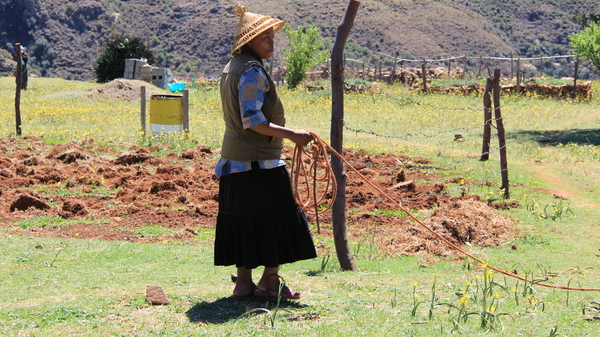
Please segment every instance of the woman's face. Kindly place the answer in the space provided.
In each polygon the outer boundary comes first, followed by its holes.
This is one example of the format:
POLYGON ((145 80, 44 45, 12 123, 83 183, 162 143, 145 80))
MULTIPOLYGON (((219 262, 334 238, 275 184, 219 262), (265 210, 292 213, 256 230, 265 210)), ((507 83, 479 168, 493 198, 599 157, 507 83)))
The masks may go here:
POLYGON ((251 48, 255 53, 263 59, 269 59, 272 55, 274 51, 274 32, 273 28, 269 28, 269 29, 263 32, 247 43, 247 46, 251 48))

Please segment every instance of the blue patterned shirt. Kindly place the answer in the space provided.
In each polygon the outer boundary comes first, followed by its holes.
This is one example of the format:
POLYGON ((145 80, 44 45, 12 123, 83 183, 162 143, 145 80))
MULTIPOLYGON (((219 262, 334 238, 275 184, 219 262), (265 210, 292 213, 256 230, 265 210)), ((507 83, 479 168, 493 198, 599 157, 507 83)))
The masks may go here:
MULTIPOLYGON (((241 75, 238 86, 238 94, 240 106, 242 124, 245 129, 267 122, 267 121, 261 109, 265 99, 270 91, 269 83, 267 79, 267 76, 262 68, 258 66, 252 66, 241 75)), ((243 172, 251 170, 251 162, 237 161, 228 160, 221 158, 217 164, 215 170, 215 174, 219 177, 235 173, 243 172)), ((259 169, 270 169, 285 165, 284 161, 280 159, 266 160, 258 161, 259 169)))

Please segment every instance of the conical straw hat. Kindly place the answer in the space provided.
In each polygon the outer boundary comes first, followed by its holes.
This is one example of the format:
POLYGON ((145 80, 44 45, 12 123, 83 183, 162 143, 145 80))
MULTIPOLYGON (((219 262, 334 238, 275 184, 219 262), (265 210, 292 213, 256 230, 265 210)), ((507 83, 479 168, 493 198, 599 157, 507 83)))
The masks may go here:
POLYGON ((237 3, 234 8, 234 14, 240 18, 234 39, 234 44, 231 51, 231 55, 235 55, 241 47, 263 32, 272 27, 276 33, 278 31, 286 24, 282 21, 271 17, 248 12, 248 6, 244 3, 237 3))

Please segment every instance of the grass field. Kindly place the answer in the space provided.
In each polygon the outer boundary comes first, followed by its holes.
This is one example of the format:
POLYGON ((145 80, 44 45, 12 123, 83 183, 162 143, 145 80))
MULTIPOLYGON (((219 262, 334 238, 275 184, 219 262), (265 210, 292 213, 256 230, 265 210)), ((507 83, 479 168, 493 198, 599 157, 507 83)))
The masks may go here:
MULTIPOLYGON (((14 336, 119 336, 182 335, 331 336, 365 335, 442 336, 451 334, 501 336, 600 336, 600 293, 551 289, 505 277, 466 259, 454 259, 431 256, 387 256, 361 242, 351 242, 359 272, 341 272, 334 255, 328 262, 324 257, 283 266, 282 273, 294 289, 304 293, 301 302, 283 302, 279 307, 261 300, 237 301, 231 299, 230 269, 212 266, 212 230, 207 229, 187 243, 163 244, 25 237, 14 234, 10 227, 0 228, 0 334, 14 336), (162 286, 172 303, 165 306, 151 306, 144 302, 147 285, 162 286), (247 315, 250 309, 263 309, 247 315)), ((522 236, 498 249, 471 246, 465 248, 489 264, 506 270, 517 269, 521 276, 562 286, 600 288, 600 195, 600 113, 598 97, 589 102, 512 96, 502 97, 501 106, 506 131, 511 198, 520 202, 520 208, 502 211, 518 219, 522 236), (553 198, 553 194, 568 196, 564 199, 553 198)), ((472 97, 417 94, 399 86, 383 86, 383 94, 346 94, 344 145, 354 149, 425 157, 449 171, 462 173, 468 183, 461 187, 486 199, 500 199, 497 189, 476 183, 488 181, 499 182, 498 146, 493 136, 490 161, 479 162, 483 124, 482 98, 472 97), (461 133, 465 141, 454 142, 454 134, 461 133)), ((153 140, 140 139, 139 102, 89 100, 85 95, 97 84, 50 79, 32 78, 21 102, 24 135, 42 136, 48 144, 89 139, 118 149, 134 144, 149 145, 153 140)), ((281 90, 289 126, 314 131, 328 140, 331 109, 331 93, 281 90)), ((219 147, 223 129, 218 91, 199 88, 190 90, 190 139, 213 148, 219 147)), ((14 137, 14 79, 0 78, 0 138, 14 137)), ((170 140, 180 149, 197 145, 189 140, 175 137, 170 140)), ((318 237, 331 247, 332 242, 318 237)))

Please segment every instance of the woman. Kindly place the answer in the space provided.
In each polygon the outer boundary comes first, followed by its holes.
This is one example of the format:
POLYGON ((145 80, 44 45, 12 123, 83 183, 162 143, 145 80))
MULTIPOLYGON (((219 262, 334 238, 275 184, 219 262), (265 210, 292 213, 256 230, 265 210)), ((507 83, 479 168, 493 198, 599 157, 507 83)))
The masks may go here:
MULTIPOLYGON (((284 137, 301 146, 306 146, 313 138, 306 130, 286 128, 283 107, 273 82, 263 66, 263 60, 272 57, 274 44, 273 35, 284 26, 285 22, 270 17, 247 12, 246 4, 237 3, 234 10, 240 18, 232 49, 233 58, 223 70, 220 90, 226 130, 224 135, 221 156, 215 170, 216 175, 220 177, 219 206, 215 243, 215 265, 237 265, 237 277, 233 293, 233 298, 260 297, 277 297, 280 286, 279 266, 283 264, 317 257, 305 214, 299 209, 291 193, 289 173, 281 156, 284 137), (257 285, 252 280, 252 270, 260 266, 266 267, 257 285)), ((300 295, 284 285, 281 291, 282 299, 299 299, 300 295)))

